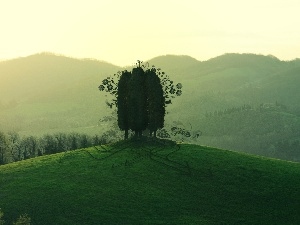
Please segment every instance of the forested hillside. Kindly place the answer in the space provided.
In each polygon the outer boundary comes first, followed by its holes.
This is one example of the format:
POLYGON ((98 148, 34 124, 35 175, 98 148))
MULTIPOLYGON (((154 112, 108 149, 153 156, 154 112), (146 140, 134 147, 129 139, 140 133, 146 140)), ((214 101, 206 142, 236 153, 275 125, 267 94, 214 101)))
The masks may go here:
MULTIPOLYGON (((175 71, 171 74, 178 80, 182 79, 183 87, 183 94, 170 108, 167 119, 170 125, 174 121, 182 121, 183 127, 193 130, 201 130, 202 136, 194 142, 196 143, 243 151, 291 160, 300 160, 299 132, 300 128, 300 91, 297 87, 300 82, 300 60, 288 61, 281 61, 275 57, 249 54, 227 54, 207 61, 195 63, 191 58, 190 63, 186 63, 187 57, 182 57, 182 69, 179 73, 175 71)), ((154 59, 156 65, 166 69, 167 74, 172 61, 178 66, 178 61, 172 56, 165 56, 154 59)))
MULTIPOLYGON (((172 105, 168 105, 166 119, 166 129, 170 129, 175 123, 189 130, 201 130, 201 136, 195 142, 201 144, 244 151, 292 160, 299 160, 300 103, 300 91, 298 87, 300 80, 300 60, 282 61, 273 56, 266 56, 250 54, 227 54, 201 62, 188 56, 176 56, 170 55, 162 56, 149 60, 149 66, 154 65, 166 72, 175 83, 180 82, 183 86, 183 95, 174 100, 172 105)), ((113 111, 105 105, 106 96, 98 90, 98 86, 104 78, 124 69, 105 62, 87 59, 81 60, 44 53, 22 58, 0 62, 0 130, 4 132, 15 131, 23 135, 36 135, 41 136, 48 133, 63 132, 84 132, 92 134, 98 134, 107 130, 113 121, 99 122, 99 120, 113 111)))

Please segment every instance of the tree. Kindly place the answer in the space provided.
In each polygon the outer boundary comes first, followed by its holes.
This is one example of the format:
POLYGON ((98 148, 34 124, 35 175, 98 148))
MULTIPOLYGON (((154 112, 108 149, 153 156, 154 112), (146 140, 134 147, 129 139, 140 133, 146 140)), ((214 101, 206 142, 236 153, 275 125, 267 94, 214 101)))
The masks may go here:
POLYGON ((41 140, 43 147, 45 155, 46 154, 54 154, 59 152, 58 148, 57 147, 57 141, 52 135, 46 134, 48 135, 44 135, 41 140))
POLYGON ((0 132, 0 165, 1 165, 5 164, 8 159, 7 160, 9 149, 9 140, 7 136, 2 132, 0 132))
POLYGON ((68 150, 70 148, 68 144, 69 144, 68 141, 67 135, 63 133, 57 133, 55 134, 54 135, 55 139, 56 138, 57 145, 57 149, 60 153, 61 152, 68 150))
POLYGON ((147 98, 148 128, 150 131, 150 136, 152 136, 152 132, 154 132, 154 137, 156 137, 156 130, 164 127, 165 105, 165 99, 163 93, 162 85, 161 85, 159 77, 156 75, 156 71, 153 67, 153 69, 148 69, 146 72, 146 92, 147 98))
POLYGON ((79 142, 78 144, 80 137, 80 135, 76 133, 72 133, 68 135, 68 139, 69 145, 70 150, 74 150, 79 148, 79 142))
POLYGON ((90 146, 91 146, 91 141, 89 137, 85 134, 81 134, 79 140, 80 144, 80 148, 86 148, 90 146))
POLYGON ((142 131, 148 128, 150 131, 150 136, 154 131, 154 136, 156 136, 156 131, 164 127, 164 117, 166 113, 165 109, 167 104, 173 104, 171 99, 182 94, 181 90, 182 86, 179 82, 176 86, 170 79, 160 68, 156 69, 153 65, 150 70, 149 66, 143 65, 141 61, 138 61, 135 68, 132 69, 132 73, 125 70, 103 80, 101 85, 98 87, 100 91, 105 91, 110 93, 115 98, 110 102, 106 101, 106 104, 111 108, 117 105, 118 121, 118 125, 120 129, 125 131, 124 139, 128 139, 128 129, 134 131, 136 136, 142 136, 142 131), (118 83, 114 80, 119 78, 118 83))
POLYGON ((39 144, 37 138, 32 136, 28 136, 30 137, 26 137, 23 139, 22 140, 20 144, 21 151, 23 155, 23 159, 26 159, 33 158, 38 155, 39 149, 39 144))
POLYGON ((124 139, 128 139, 129 122, 129 90, 130 92, 129 83, 132 74, 126 70, 124 71, 123 71, 119 81, 118 84, 117 106, 118 108, 117 115, 118 113, 118 125, 120 129, 125 131, 125 135, 124 139))
POLYGON ((18 161, 22 160, 22 154, 21 143, 21 139, 18 133, 14 132, 9 132, 8 135, 9 141, 10 139, 11 147, 11 153, 12 161, 18 161))
POLYGON ((136 136, 140 136, 142 135, 142 131, 146 129, 147 125, 147 106, 146 108, 147 102, 147 98, 145 90, 145 74, 143 68, 139 67, 132 69, 132 76, 129 82, 130 91, 128 96, 129 102, 129 128, 134 131, 136 136))

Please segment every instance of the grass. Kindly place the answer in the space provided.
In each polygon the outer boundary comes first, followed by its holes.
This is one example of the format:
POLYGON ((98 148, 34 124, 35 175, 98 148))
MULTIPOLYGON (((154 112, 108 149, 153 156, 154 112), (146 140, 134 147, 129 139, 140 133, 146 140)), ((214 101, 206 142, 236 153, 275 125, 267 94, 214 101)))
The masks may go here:
POLYGON ((211 225, 216 224, 281 224, 300 224, 300 164, 266 158, 230 151, 188 144, 173 145, 169 144, 156 144, 150 143, 138 144, 130 142, 120 142, 103 147, 84 149, 42 157, 5 165, 0 167, 0 207, 4 213, 4 218, 8 224, 21 214, 26 213, 32 218, 32 224, 54 225, 75 224, 205 224, 211 225))

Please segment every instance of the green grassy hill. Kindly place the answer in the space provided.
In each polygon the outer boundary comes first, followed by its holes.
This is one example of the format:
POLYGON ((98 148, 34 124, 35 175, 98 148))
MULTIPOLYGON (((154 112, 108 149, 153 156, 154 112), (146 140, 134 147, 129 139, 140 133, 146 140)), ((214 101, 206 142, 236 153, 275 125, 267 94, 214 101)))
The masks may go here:
POLYGON ((83 224, 192 224, 231 224, 264 224, 293 225, 300 224, 300 179, 300 164, 255 156, 224 150, 187 144, 173 145, 169 143, 147 143, 141 144, 123 141, 103 147, 84 149, 37 158, 0 166, 0 207, 4 213, 4 219, 9 223, 23 213, 28 213, 32 219, 32 224, 46 225, 83 224))

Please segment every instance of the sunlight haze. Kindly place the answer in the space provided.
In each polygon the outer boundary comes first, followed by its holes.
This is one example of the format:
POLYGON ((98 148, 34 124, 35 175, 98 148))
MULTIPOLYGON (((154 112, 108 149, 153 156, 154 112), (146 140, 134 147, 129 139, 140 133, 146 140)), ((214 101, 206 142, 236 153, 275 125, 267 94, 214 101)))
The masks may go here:
POLYGON ((225 1, 219 0, 204 1, 200 0, 187 0, 183 1, 165 0, 140 1, 132 0, 127 1, 115 0, 106 1, 86 0, 71 1, 67 0, 54 0, 50 1, 34 0, 12 0, 0 2, 0 25, 1 29, 0 54, 0 60, 26 56, 41 52, 50 52, 78 58, 93 58, 106 61, 121 66, 132 65, 137 59, 147 60, 160 55, 172 54, 181 55, 189 55, 201 61, 226 53, 240 53, 271 54, 283 60, 290 60, 300 57, 300 32, 299 28, 300 18, 299 14, 300 4, 299 0, 257 0, 247 1, 229 0, 225 1))

